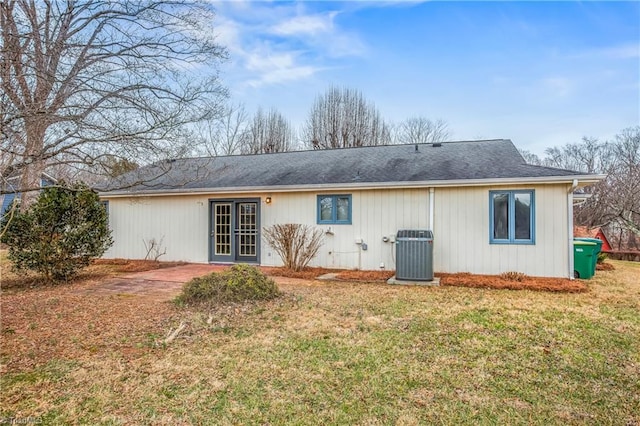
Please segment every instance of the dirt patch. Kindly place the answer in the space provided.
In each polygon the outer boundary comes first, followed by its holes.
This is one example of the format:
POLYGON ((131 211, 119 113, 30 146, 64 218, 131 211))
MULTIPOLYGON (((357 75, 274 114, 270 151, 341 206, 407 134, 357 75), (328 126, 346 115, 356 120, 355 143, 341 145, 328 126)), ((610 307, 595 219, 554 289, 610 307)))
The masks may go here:
POLYGON ((349 281, 372 282, 385 282, 396 273, 393 271, 354 271, 344 271, 339 273, 336 277, 337 280, 349 281))
POLYGON ((71 279, 66 281, 49 281, 41 275, 34 272, 26 271, 16 271, 5 264, 0 267, 0 283, 3 292, 9 292, 40 288, 67 286, 91 280, 97 280, 114 275, 113 267, 106 265, 92 265, 84 269, 71 279))
POLYGON ((295 278, 312 280, 329 273, 337 274, 335 280, 340 281, 367 282, 383 282, 394 276, 394 271, 372 271, 350 270, 332 269, 316 267, 308 267, 298 272, 282 267, 262 267, 260 268, 267 276, 295 278))
MULTIPOLYGON (((558 278, 530 277, 522 274, 512 277, 508 274, 504 276, 480 275, 465 273, 451 274, 439 273, 435 275, 441 278, 440 285, 476 288, 485 288, 518 290, 529 289, 527 290, 572 293, 585 292, 589 289, 583 281, 558 278)), ((324 274, 331 273, 337 274, 334 281, 357 282, 385 282, 394 275, 395 271, 382 271, 336 270, 321 268, 307 268, 302 271, 297 272, 284 268, 262 267, 262 271, 269 276, 295 278, 312 280, 324 274)))
POLYGON ((506 279, 500 276, 482 275, 475 275, 467 273, 447 274, 443 273, 435 274, 441 278, 440 284, 443 286, 452 286, 478 288, 507 289, 512 290, 527 290, 557 292, 572 293, 587 292, 588 288, 584 282, 579 280, 572 280, 560 278, 525 277, 518 281, 506 279))
POLYGON ((95 259, 92 265, 104 265, 113 266, 114 272, 140 272, 186 265, 186 262, 168 262, 148 260, 113 259, 95 259))
POLYGON ((615 268, 613 264, 609 263, 599 263, 597 264, 596 265, 596 270, 599 271, 610 271, 615 270, 615 268))
POLYGON ((336 273, 342 271, 339 270, 315 267, 307 267, 300 271, 295 271, 282 267, 259 267, 267 276, 284 277, 302 279, 308 279, 312 280, 322 275, 329 273, 336 273))
POLYGON ((140 296, 116 293, 98 299, 81 293, 100 283, 91 280, 54 287, 45 287, 3 296, 0 302, 2 314, 2 345, 0 349, 3 371, 18 371, 44 364, 53 359, 85 359, 108 354, 116 351, 128 356, 138 356, 154 349, 155 340, 163 336, 167 328, 167 323, 176 310, 171 303, 147 300, 142 301, 140 296))

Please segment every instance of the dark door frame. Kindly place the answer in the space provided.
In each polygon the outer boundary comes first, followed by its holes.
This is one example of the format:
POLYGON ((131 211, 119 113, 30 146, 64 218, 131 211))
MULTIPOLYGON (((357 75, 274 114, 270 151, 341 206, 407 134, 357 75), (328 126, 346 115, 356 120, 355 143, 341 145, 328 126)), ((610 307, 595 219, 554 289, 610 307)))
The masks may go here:
POLYGON ((209 244, 209 262, 214 263, 245 263, 260 264, 261 244, 261 219, 260 215, 261 209, 261 198, 222 198, 220 199, 209 199, 208 238, 209 244), (237 211, 239 203, 256 203, 256 256, 255 260, 251 260, 245 261, 241 260, 237 260, 237 240, 236 236, 237 222, 237 211), (230 238, 231 250, 229 255, 215 255, 214 245, 215 243, 214 218, 214 204, 231 204, 231 234, 230 238))

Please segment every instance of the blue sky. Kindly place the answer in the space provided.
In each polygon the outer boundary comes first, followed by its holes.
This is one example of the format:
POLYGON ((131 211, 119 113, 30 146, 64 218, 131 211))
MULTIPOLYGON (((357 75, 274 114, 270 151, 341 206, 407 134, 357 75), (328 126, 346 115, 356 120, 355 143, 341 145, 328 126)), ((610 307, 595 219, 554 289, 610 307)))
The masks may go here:
POLYGON ((297 127, 303 124, 315 97, 332 85, 359 89, 367 99, 375 103, 382 115, 391 123, 413 116, 447 120, 456 140, 484 138, 511 138, 518 147, 541 155, 545 148, 579 141, 583 135, 609 139, 624 128, 640 124, 640 3, 636 2, 298 2, 259 2, 230 1, 213 3, 217 13, 215 28, 219 42, 229 49, 230 60, 221 67, 223 83, 229 88, 232 102, 243 102, 251 113, 259 107, 276 108, 297 127))

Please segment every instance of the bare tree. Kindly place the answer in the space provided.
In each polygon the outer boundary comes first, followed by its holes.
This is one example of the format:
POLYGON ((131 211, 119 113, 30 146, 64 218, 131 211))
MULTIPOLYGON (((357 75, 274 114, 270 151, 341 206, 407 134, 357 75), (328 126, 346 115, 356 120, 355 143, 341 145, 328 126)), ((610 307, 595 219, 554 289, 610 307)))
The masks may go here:
POLYGON ((640 234, 640 167, 640 126, 621 130, 613 141, 602 142, 595 138, 583 138, 581 142, 547 149, 542 164, 547 166, 575 170, 587 173, 602 173, 607 175, 606 180, 585 189, 592 195, 587 201, 574 210, 576 224, 596 227, 605 227, 617 242, 635 240, 640 234))
POLYGON ((395 127, 394 136, 394 142, 400 144, 422 143, 422 144, 445 141, 451 139, 451 132, 446 121, 440 119, 433 121, 424 117, 412 117, 401 122, 395 127))
POLYGON ((116 177, 132 171, 138 169, 139 165, 135 162, 124 158, 120 158, 106 155, 100 165, 103 169, 101 174, 105 175, 109 177, 116 177))
POLYGON ((217 65, 227 54, 216 42, 210 27, 213 11, 206 3, 194 4, 181 1, 125 0, 110 2, 95 0, 69 0, 47 1, 9 0, 0 2, 0 125, 0 150, 3 160, 10 157, 12 168, 21 171, 21 191, 34 190, 45 167, 58 164, 93 165, 105 155, 136 161, 150 161, 178 155, 189 149, 183 144, 178 147, 185 124, 198 121, 211 113, 210 105, 225 94, 217 79, 217 65))
POLYGON ((331 87, 323 94, 316 97, 303 130, 304 139, 307 146, 314 149, 331 149, 336 148, 383 145, 391 143, 390 131, 389 127, 384 121, 374 104, 365 100, 361 92, 355 89, 331 87))
POLYGON ((523 158, 527 164, 536 165, 542 165, 542 160, 535 154, 527 150, 522 149, 518 149, 518 150, 523 158))
POLYGON ((559 147, 547 148, 545 151, 545 157, 541 163, 546 166, 592 173, 605 172, 610 158, 607 152, 608 145, 601 142, 596 138, 584 137, 580 143, 569 144, 559 147))
POLYGON ((608 158, 602 161, 606 166, 607 179, 595 187, 592 196, 579 211, 579 218, 591 225, 607 225, 613 228, 621 229, 628 239, 630 233, 640 237, 640 126, 625 129, 616 136, 615 140, 607 144, 608 158))
POLYGON ((245 106, 241 104, 234 105, 230 104, 222 107, 220 114, 203 121, 197 125, 197 132, 200 138, 203 139, 203 147, 206 155, 214 156, 223 155, 232 155, 239 154, 248 129, 249 121, 245 106))
POLYGON ((247 129, 243 134, 241 141, 241 153, 248 154, 283 152, 295 150, 294 133, 290 123, 284 116, 274 109, 264 112, 260 107, 249 123, 247 129))

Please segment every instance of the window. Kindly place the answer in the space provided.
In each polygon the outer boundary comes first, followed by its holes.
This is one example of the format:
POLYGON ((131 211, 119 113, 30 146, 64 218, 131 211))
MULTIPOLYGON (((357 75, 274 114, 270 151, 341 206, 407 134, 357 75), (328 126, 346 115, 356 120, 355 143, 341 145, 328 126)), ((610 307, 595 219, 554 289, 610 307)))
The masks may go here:
POLYGON ((351 224, 351 195, 318 195, 317 200, 317 224, 351 224))
POLYGON ((490 242, 498 244, 535 244, 534 210, 534 191, 530 190, 523 191, 490 191, 490 242))

